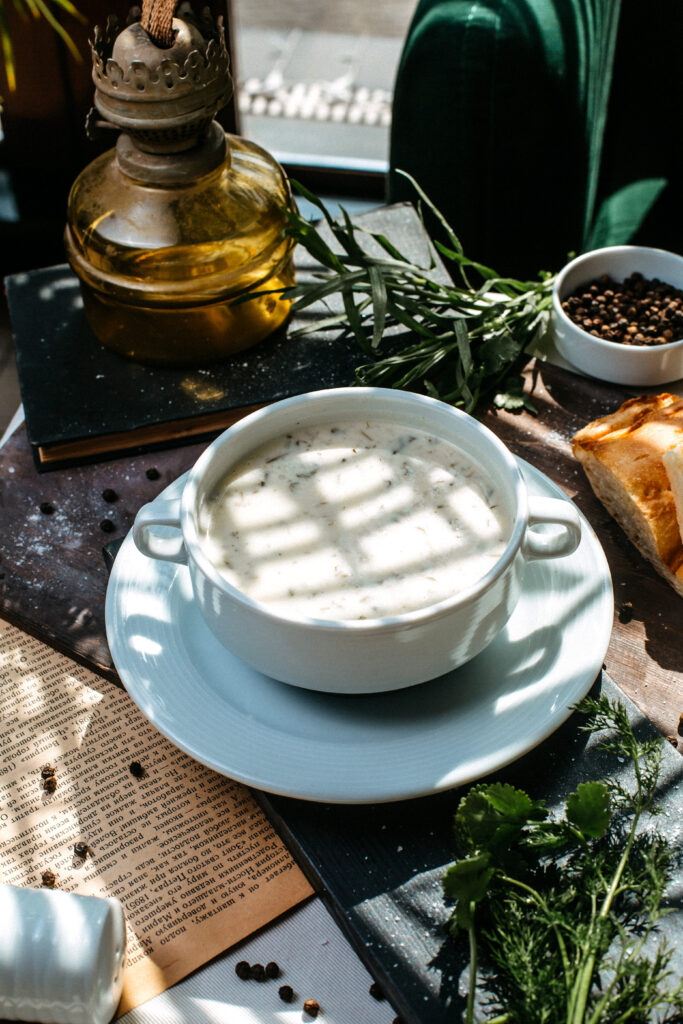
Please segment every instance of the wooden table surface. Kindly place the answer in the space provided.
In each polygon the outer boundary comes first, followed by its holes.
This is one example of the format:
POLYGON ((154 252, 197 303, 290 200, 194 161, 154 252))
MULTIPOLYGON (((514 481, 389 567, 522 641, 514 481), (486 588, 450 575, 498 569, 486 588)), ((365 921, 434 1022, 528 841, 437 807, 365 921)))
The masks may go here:
MULTIPOLYGON (((104 605, 108 574, 103 557, 104 544, 127 533, 138 510, 193 464, 205 443, 38 475, 23 427, 0 449, 0 615, 112 679, 117 678, 105 637, 104 605), (102 496, 106 488, 116 491, 117 501, 107 502, 102 496), (105 520, 113 526, 102 529, 105 520)), ((616 409, 629 394, 618 387, 587 380, 550 364, 532 361, 527 369, 527 386, 539 415, 487 411, 483 421, 518 455, 542 471, 572 498, 590 522, 603 546, 612 572, 615 598, 614 626, 605 664, 610 676, 656 726, 683 750, 683 738, 677 734, 683 707, 683 664, 681 638, 683 602, 641 557, 594 496, 581 469, 571 454, 570 437, 587 421, 616 409)))

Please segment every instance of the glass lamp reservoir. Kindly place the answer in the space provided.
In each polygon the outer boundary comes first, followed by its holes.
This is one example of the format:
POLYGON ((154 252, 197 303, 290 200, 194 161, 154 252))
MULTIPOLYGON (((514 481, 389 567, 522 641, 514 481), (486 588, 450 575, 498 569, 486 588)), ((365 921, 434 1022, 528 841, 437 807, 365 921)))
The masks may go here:
POLYGON ((282 169, 268 152, 241 137, 226 134, 214 117, 231 97, 232 85, 222 24, 204 14, 198 23, 186 3, 167 25, 169 44, 160 44, 139 21, 118 32, 111 20, 104 32, 96 29, 92 48, 96 114, 99 127, 114 127, 121 131, 115 147, 94 160, 75 180, 69 198, 65 241, 68 259, 79 278, 88 322, 103 345, 139 362, 172 365, 203 365, 255 345, 281 325, 291 306, 278 292, 294 282, 291 240, 285 234, 287 208, 294 208, 290 188, 282 169), (272 293, 236 305, 234 300, 256 290, 272 293))

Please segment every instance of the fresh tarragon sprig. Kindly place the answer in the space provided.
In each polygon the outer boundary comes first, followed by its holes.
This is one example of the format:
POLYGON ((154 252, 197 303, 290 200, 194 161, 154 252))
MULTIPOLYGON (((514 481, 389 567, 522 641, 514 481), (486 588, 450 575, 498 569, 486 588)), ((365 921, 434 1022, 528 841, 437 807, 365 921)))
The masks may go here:
POLYGON ((433 256, 424 267, 411 261, 383 234, 356 225, 342 206, 340 219, 335 219, 320 199, 295 181, 293 187, 319 210, 333 240, 331 245, 317 227, 293 210, 286 210, 286 233, 322 266, 311 282, 302 282, 284 291, 283 296, 293 301, 293 313, 340 295, 342 308, 294 333, 338 327, 351 332, 368 361, 356 368, 356 384, 417 390, 472 412, 480 398, 490 397, 497 406, 512 409, 533 408, 523 394, 518 374, 514 372, 527 345, 545 330, 551 305, 552 278, 548 273, 531 282, 502 277, 493 270, 467 257, 453 229, 412 177, 407 175, 419 198, 418 213, 424 204, 440 222, 449 244, 435 240, 433 244, 450 268, 451 283, 438 274, 433 256), (410 341, 401 343, 388 329, 396 327, 410 331, 410 341))
POLYGON ((472 787, 460 803, 455 816, 455 833, 464 856, 448 869, 443 879, 444 893, 456 903, 449 925, 452 935, 466 934, 471 955, 466 1024, 473 1023, 480 944, 494 968, 486 983, 493 994, 494 1013, 487 1024, 642 1024, 683 1022, 683 983, 670 972, 671 950, 654 936, 676 855, 663 835, 639 827, 645 814, 654 812, 663 740, 637 740, 622 704, 602 698, 581 701, 576 709, 587 717, 583 729, 593 731, 611 730, 600 745, 633 764, 635 787, 629 791, 617 780, 584 782, 567 798, 563 818, 550 820, 544 803, 509 785, 496 782, 472 787))

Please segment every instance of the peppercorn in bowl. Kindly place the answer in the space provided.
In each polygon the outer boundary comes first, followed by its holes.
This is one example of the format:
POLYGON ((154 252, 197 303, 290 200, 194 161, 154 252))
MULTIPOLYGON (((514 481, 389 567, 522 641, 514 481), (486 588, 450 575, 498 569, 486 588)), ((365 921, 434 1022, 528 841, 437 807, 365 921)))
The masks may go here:
POLYGON ((638 246, 615 246, 590 251, 569 262, 558 275, 554 283, 552 321, 555 345, 562 356, 573 366, 589 376, 623 385, 654 386, 683 379, 683 257, 668 251, 638 246))

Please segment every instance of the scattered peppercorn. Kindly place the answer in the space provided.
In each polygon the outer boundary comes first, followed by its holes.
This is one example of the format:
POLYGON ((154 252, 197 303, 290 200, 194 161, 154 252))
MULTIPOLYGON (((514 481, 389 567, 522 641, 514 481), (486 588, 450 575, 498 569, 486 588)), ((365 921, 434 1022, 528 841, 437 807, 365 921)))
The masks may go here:
POLYGON ((631 602, 626 602, 619 608, 619 621, 624 624, 630 623, 633 617, 633 610, 631 602))
POLYGON ((393 1019, 392 1024, 402 1024, 402 1023, 401 1019, 397 1016, 393 1019))
POLYGON ((266 980, 266 974, 265 969, 262 964, 256 963, 251 966, 250 971, 250 977, 254 980, 261 982, 266 980))
POLYGON ((57 780, 55 776, 51 776, 43 780, 43 790, 49 794, 55 793, 57 786, 57 780))
POLYGON ((673 747, 677 749, 678 747, 678 738, 674 735, 668 735, 666 738, 673 747))
POLYGON ((683 736, 683 712, 679 717, 678 728, 677 730, 679 735, 683 736))
POLYGON ((303 1011, 312 1017, 317 1017, 320 1011, 320 1007, 317 1001, 312 999, 309 999, 304 1002, 303 1007, 303 1011))
POLYGON ((74 855, 82 859, 86 858, 89 851, 89 848, 86 842, 78 841, 74 846, 74 855))
POLYGON ((112 533, 115 529, 115 525, 113 521, 105 518, 100 523, 100 528, 103 532, 108 533, 112 533))
POLYGON ((293 1001, 294 995, 294 991, 290 985, 285 984, 279 987, 278 992, 279 998, 283 1001, 289 1003, 293 1001))
POLYGON ((601 339, 628 345, 657 346, 681 339, 683 335, 683 292, 657 278, 647 279, 639 272, 634 272, 620 284, 606 274, 581 286, 562 302, 562 308, 570 320, 592 335, 601 339))
POLYGON ((46 515, 51 515, 54 511, 54 506, 50 502, 46 501, 40 504, 40 512, 46 515))
POLYGON ((57 879, 55 874, 51 870, 47 870, 42 873, 41 878, 41 883, 43 887, 50 888, 54 888, 56 884, 57 879))
POLYGON ((112 503, 118 500, 118 495, 116 491, 111 488, 105 488, 102 493, 102 497, 107 503, 112 503))
POLYGON ((159 470, 153 467, 146 470, 146 477, 150 480, 155 480, 159 479, 160 475, 159 470))
POLYGON ((144 768, 139 761, 136 760, 130 763, 129 769, 130 773, 134 777, 138 779, 144 777, 146 773, 144 768))
POLYGON ((381 987, 377 982, 373 982, 369 989, 369 994, 374 998, 379 1001, 384 1000, 385 998, 384 993, 381 987))
POLYGON ((251 973, 251 969, 249 963, 243 960, 238 962, 235 966, 235 972, 240 979, 245 980, 250 979, 251 973))
POLYGON ((276 962, 272 961, 266 964, 265 969, 265 973, 268 978, 273 979, 278 978, 280 974, 280 967, 276 962))
POLYGON ((45 780, 46 779, 55 776, 55 768, 49 764, 45 764, 41 769, 41 778, 45 780))

